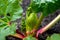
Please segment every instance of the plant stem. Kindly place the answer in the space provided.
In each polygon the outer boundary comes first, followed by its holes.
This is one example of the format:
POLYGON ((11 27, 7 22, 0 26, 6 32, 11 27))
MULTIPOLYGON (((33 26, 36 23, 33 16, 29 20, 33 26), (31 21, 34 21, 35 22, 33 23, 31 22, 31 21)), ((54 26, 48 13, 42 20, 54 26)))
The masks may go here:
POLYGON ((22 39, 26 37, 22 35, 17 33, 17 34, 12 35, 12 36, 22 39))
POLYGON ((23 36, 25 36, 25 34, 21 32, 17 29, 16 28, 16 33, 21 34, 23 36))
POLYGON ((16 32, 16 34, 12 35, 12 36, 22 39, 26 37, 26 36, 17 29, 16 32))
POLYGON ((38 37, 38 34, 42 34, 43 33, 53 26, 55 24, 59 21, 57 20, 60 20, 60 13, 58 16, 47 25, 41 29, 37 31, 37 33, 36 37, 38 37))

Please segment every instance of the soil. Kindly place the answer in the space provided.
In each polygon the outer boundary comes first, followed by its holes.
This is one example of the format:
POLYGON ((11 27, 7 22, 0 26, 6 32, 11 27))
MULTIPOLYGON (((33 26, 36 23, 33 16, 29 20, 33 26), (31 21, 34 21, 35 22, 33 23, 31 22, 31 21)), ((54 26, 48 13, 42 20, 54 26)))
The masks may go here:
MULTIPOLYGON (((41 35, 39 33, 39 39, 44 40, 46 40, 47 36, 51 36, 52 34, 57 33, 59 34, 60 32, 60 21, 57 22, 59 23, 57 23, 51 28, 41 35)), ((56 17, 60 14, 60 10, 57 10, 56 12, 48 15, 48 16, 44 18, 41 24, 41 27, 44 27, 49 23, 56 17)))
POLYGON ((10 35, 8 36, 6 36, 6 40, 22 40, 22 39, 14 37, 10 35))

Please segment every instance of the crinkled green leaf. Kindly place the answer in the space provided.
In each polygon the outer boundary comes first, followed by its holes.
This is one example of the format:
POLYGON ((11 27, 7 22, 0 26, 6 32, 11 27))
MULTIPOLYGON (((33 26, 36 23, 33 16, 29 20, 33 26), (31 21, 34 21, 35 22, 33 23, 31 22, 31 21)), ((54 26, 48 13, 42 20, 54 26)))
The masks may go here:
POLYGON ((8 26, 0 27, 0 40, 5 40, 5 37, 9 35, 15 34, 16 29, 16 25, 14 24, 10 25, 12 26, 8 26))
POLYGON ((60 9, 60 0, 31 0, 31 3, 28 9, 29 10, 33 12, 43 12, 44 16, 46 16, 51 13, 56 11, 56 10, 60 9))
POLYGON ((30 29, 31 30, 36 26, 38 18, 37 17, 36 13, 31 13, 26 19, 26 29, 29 30, 30 29))
POLYGON ((28 26, 33 27, 37 24, 37 15, 35 13, 31 13, 29 17, 27 17, 26 22, 28 26))
POLYGON ((23 39, 24 40, 35 40, 37 39, 31 36, 29 36, 23 39))
POLYGON ((12 21, 13 21, 21 17, 21 13, 23 12, 22 7, 20 5, 19 0, 0 0, 0 15, 2 15, 8 19, 12 21))
POLYGON ((48 38, 45 40, 59 40, 60 38, 60 34, 54 34, 50 37, 46 37, 48 38))

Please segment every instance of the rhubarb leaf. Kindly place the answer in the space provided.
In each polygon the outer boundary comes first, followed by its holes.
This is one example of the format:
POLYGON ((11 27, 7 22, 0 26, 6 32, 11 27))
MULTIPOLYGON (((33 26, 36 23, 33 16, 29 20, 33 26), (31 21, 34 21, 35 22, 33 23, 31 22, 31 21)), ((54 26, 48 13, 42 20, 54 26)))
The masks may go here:
POLYGON ((13 25, 9 26, 0 27, 0 38, 1 40, 5 40, 5 37, 9 35, 15 34, 16 28, 16 24, 11 24, 13 25))
POLYGON ((36 26, 38 18, 37 17, 36 13, 31 13, 26 19, 26 29, 30 31, 36 26))
POLYGON ((31 36, 27 36, 27 37, 22 40, 35 40, 37 39, 31 36))
POLYGON ((21 18, 21 14, 23 11, 21 6, 20 5, 18 0, 7 0, 3 1, 5 0, 0 0, 0 16, 3 15, 5 19, 5 16, 9 21, 13 21, 19 18, 21 18))
POLYGON ((42 12, 44 16, 46 16, 51 13, 56 11, 56 10, 60 9, 60 0, 31 0, 31 3, 28 9, 30 11, 38 13, 38 12, 42 12))
POLYGON ((46 37, 48 38, 45 40, 59 40, 60 38, 60 34, 54 34, 50 37, 46 37))
POLYGON ((14 21, 18 19, 22 17, 21 16, 22 12, 23 12, 22 7, 21 7, 19 2, 21 1, 18 0, 0 0, 0 38, 1 40, 5 40, 5 37, 11 34, 14 34, 16 30, 16 26, 15 21, 14 23, 11 21, 14 21))

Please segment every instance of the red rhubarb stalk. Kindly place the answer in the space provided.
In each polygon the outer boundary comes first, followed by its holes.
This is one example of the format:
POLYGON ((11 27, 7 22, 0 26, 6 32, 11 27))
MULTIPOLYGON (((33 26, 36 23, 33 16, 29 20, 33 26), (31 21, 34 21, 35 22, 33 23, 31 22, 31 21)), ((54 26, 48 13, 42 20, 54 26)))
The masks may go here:
POLYGON ((20 34, 14 34, 16 35, 12 35, 12 36, 22 39, 26 37, 20 34))
POLYGON ((17 29, 16 32, 17 33, 23 35, 21 36, 25 36, 25 34, 21 32, 17 29))
POLYGON ((26 37, 26 36, 17 29, 16 32, 16 34, 12 35, 12 36, 22 39, 26 37))
POLYGON ((37 31, 36 37, 38 37, 38 34, 41 34, 48 30, 50 28, 56 23, 57 23, 57 22, 60 18, 60 13, 56 18, 49 23, 49 24, 37 31))

